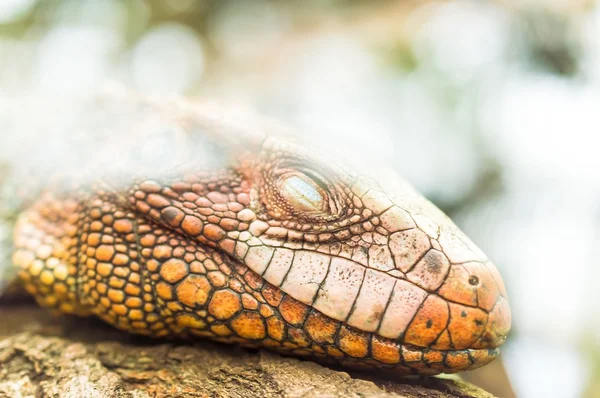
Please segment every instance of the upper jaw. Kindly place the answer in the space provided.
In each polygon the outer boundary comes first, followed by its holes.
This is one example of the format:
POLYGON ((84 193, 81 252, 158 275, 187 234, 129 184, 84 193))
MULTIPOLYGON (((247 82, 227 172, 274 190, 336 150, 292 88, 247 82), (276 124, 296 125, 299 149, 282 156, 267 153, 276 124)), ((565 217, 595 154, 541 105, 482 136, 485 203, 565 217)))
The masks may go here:
POLYGON ((230 253, 269 282, 296 299, 329 317, 362 331, 372 333, 410 345, 441 350, 452 350, 494 348, 503 343, 510 328, 510 312, 504 286, 496 268, 481 253, 449 220, 439 226, 428 213, 411 214, 395 205, 371 204, 379 196, 363 194, 367 206, 381 214, 374 223, 378 227, 373 231, 363 231, 359 241, 354 240, 314 243, 296 239, 288 242, 289 232, 259 220, 251 224, 249 238, 245 238, 243 256, 235 249, 230 253), (380 227, 395 232, 384 235, 380 227), (277 231, 277 237, 270 232, 277 231))
MULTIPOLYGON (((230 254, 287 294, 331 318, 359 331, 423 352, 432 351, 455 355, 462 352, 489 359, 498 354, 495 348, 503 343, 510 328, 510 310, 505 287, 497 269, 487 258, 442 212, 394 174, 386 177, 381 170, 379 178, 355 177, 341 173, 336 174, 352 199, 352 204, 361 210, 354 215, 359 221, 348 222, 349 218, 330 223, 320 230, 309 225, 307 230, 266 218, 251 222, 247 234, 241 233, 236 245, 240 244, 243 250, 231 247, 230 254)), ((462 361, 460 366, 448 365, 445 370, 486 362, 482 360, 462 361)))

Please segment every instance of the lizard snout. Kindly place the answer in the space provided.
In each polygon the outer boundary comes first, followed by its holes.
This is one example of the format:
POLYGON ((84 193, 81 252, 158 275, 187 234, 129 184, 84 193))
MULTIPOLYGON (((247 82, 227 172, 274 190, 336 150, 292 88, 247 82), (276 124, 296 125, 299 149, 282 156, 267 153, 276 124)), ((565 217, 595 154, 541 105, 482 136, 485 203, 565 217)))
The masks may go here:
POLYGON ((474 348, 495 348, 503 344, 506 339, 511 326, 511 313, 510 308, 506 299, 500 297, 489 315, 486 327, 483 333, 474 346, 474 348))
POLYGON ((490 261, 471 261, 461 264, 453 264, 445 281, 439 289, 438 294, 447 301, 450 308, 451 320, 448 326, 452 343, 457 349, 470 348, 495 348, 504 343, 511 326, 511 314, 504 285, 496 268, 490 261))

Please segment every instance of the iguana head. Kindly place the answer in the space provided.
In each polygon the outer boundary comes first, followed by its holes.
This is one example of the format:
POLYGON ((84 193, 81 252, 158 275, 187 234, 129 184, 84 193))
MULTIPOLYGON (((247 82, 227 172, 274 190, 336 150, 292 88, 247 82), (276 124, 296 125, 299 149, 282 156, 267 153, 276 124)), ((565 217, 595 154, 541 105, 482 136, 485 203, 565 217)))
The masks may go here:
MULTIPOLYGON (((185 177, 168 181, 172 195, 169 203, 155 199, 165 184, 148 181, 139 183, 133 204, 146 210, 153 208, 157 220, 203 243, 218 248, 231 262, 242 264, 296 304, 286 309, 279 308, 284 319, 307 334, 314 344, 302 351, 359 366, 374 366, 426 373, 450 372, 477 367, 494 359, 510 328, 511 316, 503 281, 495 266, 444 214, 396 175, 384 170, 366 170, 351 160, 339 161, 328 151, 263 131, 249 140, 245 130, 227 127, 226 163, 218 173, 194 169, 185 177)), ((197 127, 203 131, 215 129, 215 124, 197 127)))
POLYGON ((83 119, 101 121, 102 130, 93 138, 94 124, 87 122, 85 138, 93 137, 86 153, 75 158, 76 167, 69 167, 49 198, 20 219, 16 242, 20 249, 14 257, 31 289, 45 305, 91 312, 126 330, 159 336, 189 334, 318 358, 360 368, 379 369, 399 374, 453 372, 477 367, 494 360, 510 328, 510 311, 502 279, 493 264, 445 215, 392 172, 360 162, 360 158, 342 150, 344 160, 334 154, 339 148, 318 148, 313 143, 295 139, 269 124, 249 122, 221 108, 161 98, 148 100, 110 98, 91 105, 100 117, 83 119), (63 297, 54 281, 68 276, 60 270, 69 270, 74 294, 63 297), (56 240, 53 252, 50 245, 37 246, 41 236, 56 240), (100 285, 110 286, 113 295, 105 297, 100 285), (127 309, 125 294, 139 307, 127 309), (113 244, 117 238, 131 246, 113 244), (47 257, 55 251, 65 258, 47 257), (133 269, 130 260, 142 262, 133 269), (139 309, 142 297, 148 305, 139 309))

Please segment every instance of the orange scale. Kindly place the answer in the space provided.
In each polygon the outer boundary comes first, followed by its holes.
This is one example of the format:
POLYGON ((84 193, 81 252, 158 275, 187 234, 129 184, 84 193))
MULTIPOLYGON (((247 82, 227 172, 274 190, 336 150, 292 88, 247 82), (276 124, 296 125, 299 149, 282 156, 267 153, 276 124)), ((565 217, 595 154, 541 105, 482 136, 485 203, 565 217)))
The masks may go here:
POLYGON ((369 348, 369 339, 367 334, 350 329, 343 326, 340 332, 339 341, 339 346, 341 349, 343 351, 351 357, 360 358, 367 356, 369 348))
POLYGON ((443 362, 444 357, 442 352, 441 351, 433 350, 427 350, 429 351, 424 351, 423 356, 423 360, 427 363, 431 364, 432 363, 439 363, 443 362))
POLYGON ((384 363, 393 364, 400 362, 400 348, 398 344, 387 340, 383 340, 377 336, 373 336, 371 344, 371 349, 372 357, 377 360, 384 363))
POLYGON ((229 319, 241 310, 242 308, 241 300, 239 295, 229 290, 219 290, 213 294, 208 306, 209 311, 216 319, 225 320, 229 319))
POLYGON ((243 312, 234 319, 230 324, 231 328, 242 338, 253 340, 264 339, 266 336, 266 328, 263 320, 260 315, 253 312, 243 312))
POLYGON ((419 362, 423 361, 423 351, 413 349, 403 346, 401 348, 403 362, 408 363, 415 362, 419 362))
POLYGON ((482 333, 487 323, 488 315, 482 310, 478 308, 469 307, 453 303, 449 303, 451 317, 451 321, 448 327, 448 331, 450 334, 455 349, 462 349, 469 348, 473 343, 482 333))
POLYGON ((472 363, 467 352, 465 351, 455 351, 447 353, 444 363, 451 369, 454 371, 462 370, 468 368, 472 363))
POLYGON ((409 325, 402 340, 407 343, 423 347, 431 345, 447 326, 449 316, 448 305, 444 300, 437 296, 433 295, 429 295, 414 318, 409 325))
POLYGON ((197 275, 189 275, 177 286, 176 293, 179 301, 189 307, 194 307, 205 304, 212 290, 212 288, 206 277, 197 275))
POLYGON ((333 344, 335 336, 339 326, 339 323, 317 312, 313 312, 308 317, 304 326, 305 329, 314 342, 322 344, 333 344))
POLYGON ((301 325, 305 320, 308 313, 310 307, 294 299, 290 296, 286 295, 279 306, 279 310, 282 316, 289 324, 294 325, 301 325))
POLYGON ((166 281, 170 283, 176 283, 183 279, 189 273, 188 269, 188 265, 184 261, 177 259, 170 259, 163 264, 160 268, 160 276, 166 281))

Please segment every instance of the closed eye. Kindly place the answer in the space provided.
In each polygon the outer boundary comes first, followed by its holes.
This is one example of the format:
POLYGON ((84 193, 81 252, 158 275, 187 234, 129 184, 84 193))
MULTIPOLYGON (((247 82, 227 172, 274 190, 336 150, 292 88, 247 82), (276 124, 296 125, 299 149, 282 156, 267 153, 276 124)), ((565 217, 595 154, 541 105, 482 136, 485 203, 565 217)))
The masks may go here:
POLYGON ((292 174, 287 176, 283 176, 280 181, 280 191, 282 196, 294 210, 307 213, 328 213, 329 207, 329 200, 327 192, 311 178, 295 174, 292 174))

